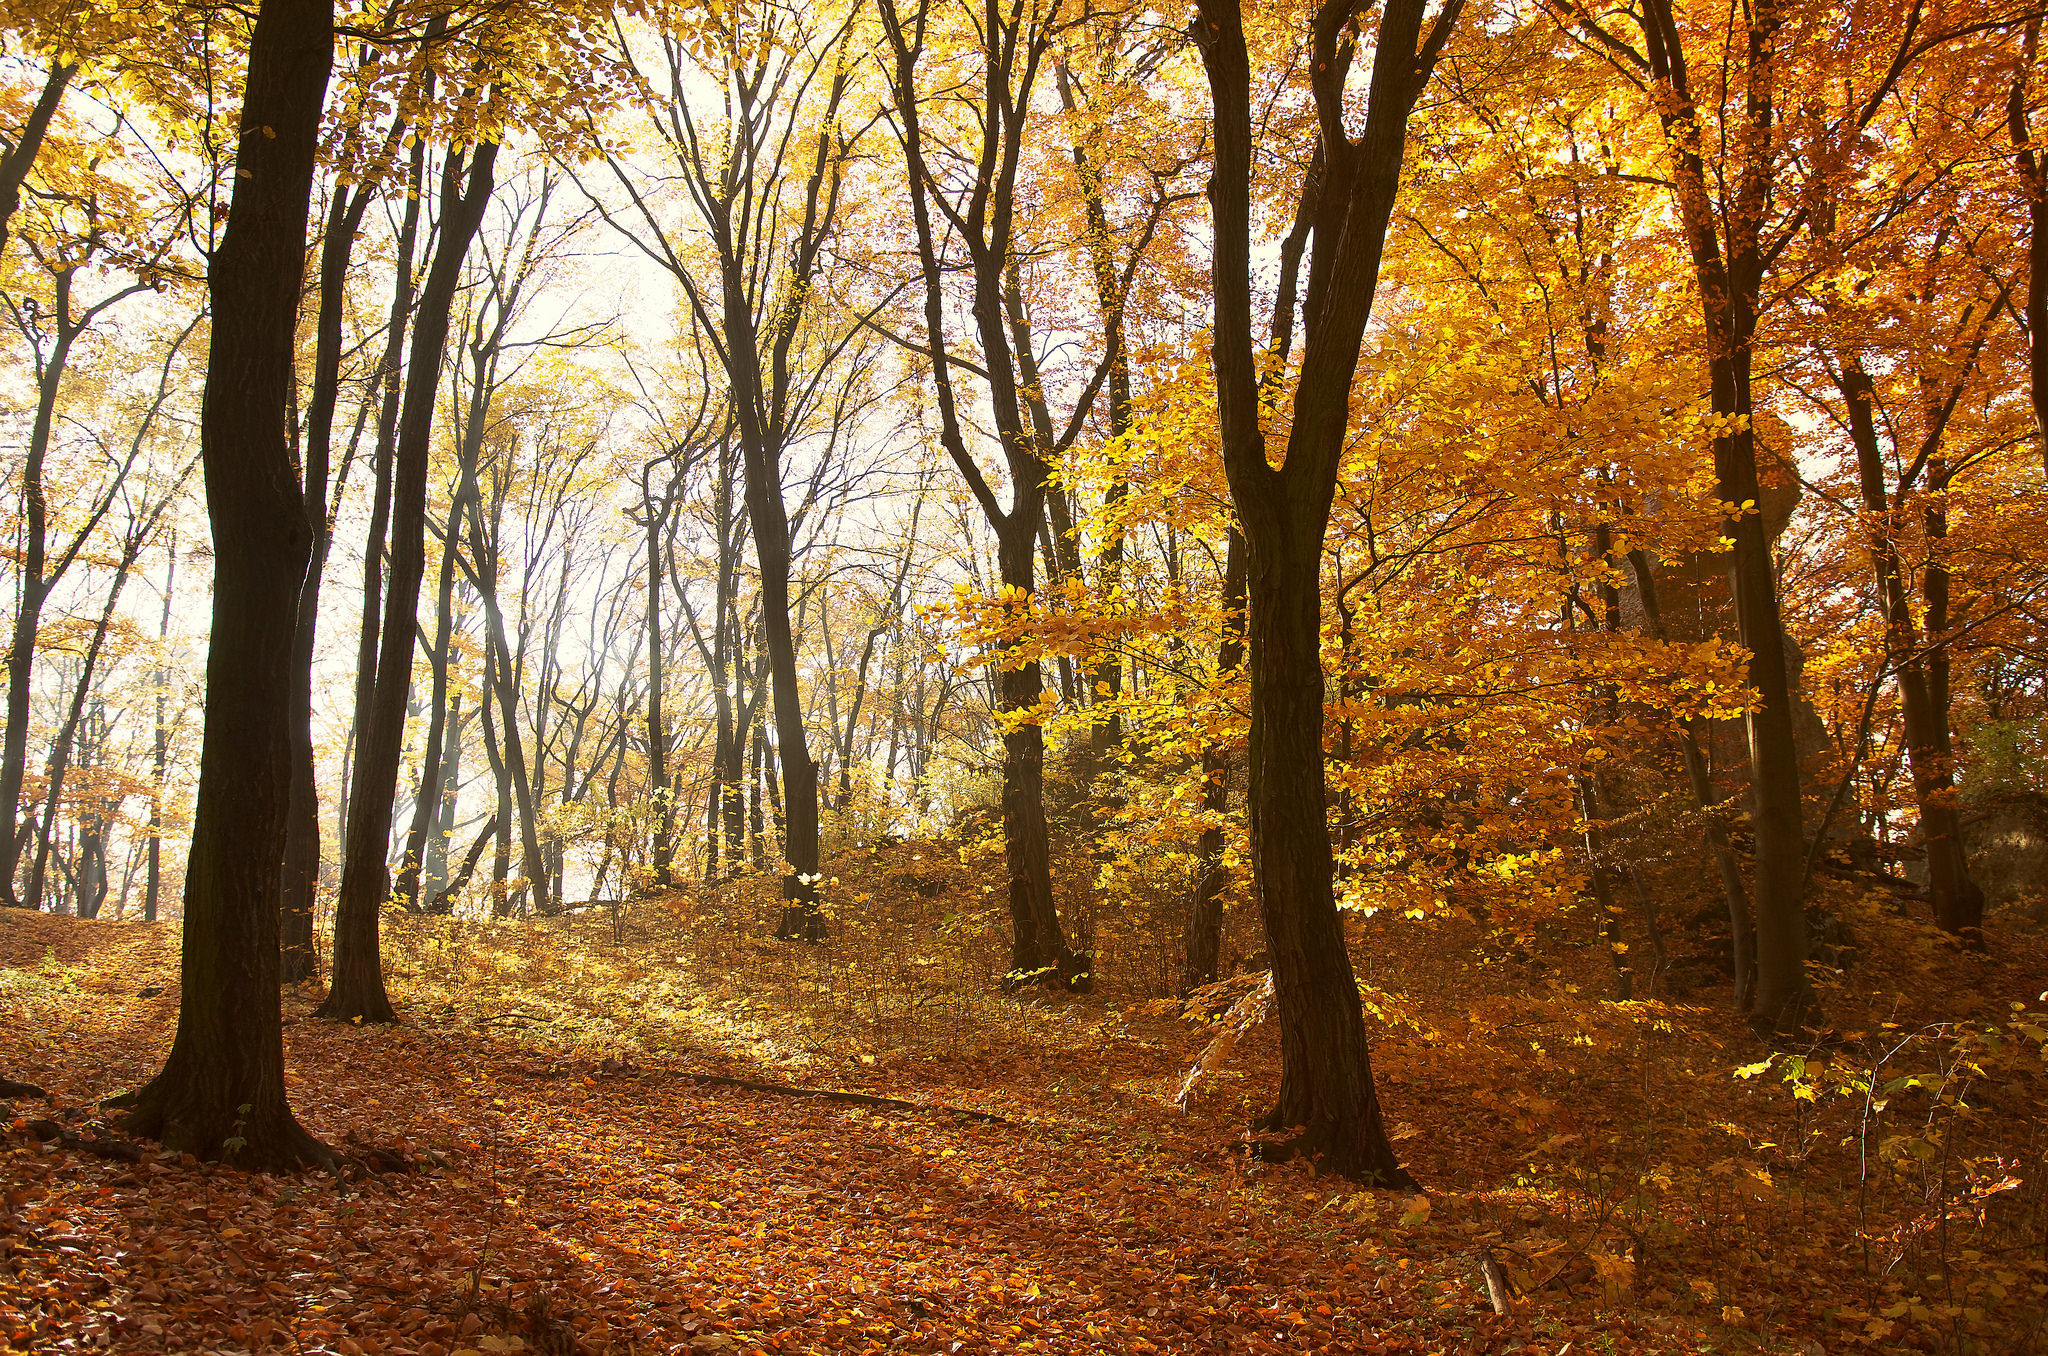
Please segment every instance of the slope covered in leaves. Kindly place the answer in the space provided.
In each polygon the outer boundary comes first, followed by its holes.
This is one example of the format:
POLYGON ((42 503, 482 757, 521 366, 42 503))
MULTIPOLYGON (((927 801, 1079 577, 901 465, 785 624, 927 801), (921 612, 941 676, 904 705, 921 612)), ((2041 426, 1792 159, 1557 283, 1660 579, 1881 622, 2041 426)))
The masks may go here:
MULTIPOLYGON (((1997 1019, 2048 971, 2040 946, 2021 937, 1998 959, 1954 954, 1907 921, 1833 886, 1869 946, 1896 958, 1829 993, 1837 1026, 1871 1019, 1834 1057, 1733 1076, 1757 1056, 1735 1020, 1708 1005, 1601 1001, 1597 950, 1556 939, 1525 958, 1491 959, 1468 923, 1365 922, 1384 1097, 1425 1195, 1391 1196, 1246 1162, 1233 1148, 1276 1073, 1270 1034, 1252 1025, 1178 1103, 1184 1077, 1257 982, 1243 978, 1186 1006, 1114 990, 1080 1000, 1004 999, 979 971, 989 926, 964 873, 906 850, 840 864, 843 918, 824 947, 774 947, 755 940, 774 903, 740 889, 539 924, 398 923, 390 960, 407 1025, 364 1029, 310 1020, 311 991, 287 996, 294 1105, 323 1138, 405 1152, 420 1171, 353 1181, 251 1177, 151 1153, 133 1163, 38 1140, 28 1122, 70 1110, 73 1136, 92 1136, 90 1102, 146 1078, 163 1056, 176 1015, 175 930, 0 913, 0 1073, 44 1084, 57 1110, 19 1100, 1 1146, 0 1335, 15 1350, 459 1353, 512 1351, 1446 1351, 2022 1350, 2041 1333, 2042 1075, 2037 1046, 2015 1033, 2008 1065, 1978 1051, 1966 1116, 1926 1087, 1892 1090, 1901 1112, 1876 1130, 1829 1082, 1879 1044, 1917 1038, 1947 991, 1981 993, 1997 1019), (703 1076, 874 1093, 915 1108, 751 1092, 703 1076), (1490 1255, 1524 1292, 1509 1318, 1492 1313, 1477 1266, 1490 1255), (1945 1130, 1929 1151, 1908 1133, 1917 1122, 1945 1130), (1925 1210, 1937 1173, 1960 1188, 1925 1210)), ((1886 1072, 1942 1058, 1939 1032, 1886 1072)))

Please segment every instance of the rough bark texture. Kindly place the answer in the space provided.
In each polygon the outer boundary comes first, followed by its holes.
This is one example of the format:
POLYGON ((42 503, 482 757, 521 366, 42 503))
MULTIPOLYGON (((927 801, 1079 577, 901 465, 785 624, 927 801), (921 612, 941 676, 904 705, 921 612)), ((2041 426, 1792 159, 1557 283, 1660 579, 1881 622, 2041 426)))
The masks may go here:
POLYGON ((184 1151, 266 1171, 333 1160, 297 1123, 286 1099, 280 1010, 278 908, 291 771, 289 715, 294 625, 310 542, 289 450, 294 344, 315 152, 334 39, 330 0, 264 0, 254 27, 239 130, 232 210, 209 271, 214 328, 200 433, 215 554, 214 609, 207 669, 206 733, 186 883, 179 1026, 164 1069, 137 1096, 126 1129, 184 1151))

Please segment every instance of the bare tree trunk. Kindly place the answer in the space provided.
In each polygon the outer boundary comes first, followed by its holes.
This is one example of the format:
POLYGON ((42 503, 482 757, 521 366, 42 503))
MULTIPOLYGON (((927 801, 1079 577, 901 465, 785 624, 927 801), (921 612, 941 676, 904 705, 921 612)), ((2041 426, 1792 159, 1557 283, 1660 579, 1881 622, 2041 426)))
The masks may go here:
POLYGON ((491 192, 498 145, 488 141, 472 147, 464 186, 461 157, 451 154, 442 171, 440 238, 425 281, 414 325, 393 473, 390 563, 369 725, 359 728, 357 772, 342 879, 337 895, 332 983, 317 1015, 334 1020, 388 1022, 397 1020, 384 986, 379 947, 379 913, 390 885, 387 856, 417 626, 418 591, 424 571, 425 502, 434 408, 452 305, 463 262, 491 192))
MULTIPOLYGON (((1227 814, 1229 806, 1229 751, 1214 744, 1203 749, 1203 809, 1213 820, 1198 837, 1196 877, 1187 927, 1182 978, 1183 992, 1217 980, 1224 892, 1230 877, 1224 862, 1225 830, 1215 820, 1227 814)), ((1224 623, 1217 656, 1216 675, 1219 683, 1241 667, 1245 658, 1246 548, 1242 534, 1233 528, 1228 541, 1223 584, 1224 623)))
POLYGON ((161 901, 161 842, 170 735, 167 719, 167 708, 170 673, 167 649, 173 605, 177 545, 174 523, 168 542, 166 575, 162 592, 159 635, 159 662, 154 675, 154 713, 151 784, 144 911, 144 922, 157 922, 161 901))
POLYGON ((294 623, 310 545, 286 427, 311 184, 334 35, 328 0, 263 0, 254 26, 236 149, 232 211, 208 270, 214 326, 201 431, 209 509, 214 528, 214 605, 207 677, 207 727, 186 885, 178 1030, 164 1068, 136 1097, 126 1128, 175 1149, 261 1171, 332 1162, 332 1154, 299 1127, 286 1100, 279 991, 279 894, 291 774, 290 703, 294 623))
POLYGON ((367 185, 352 186, 338 177, 321 247, 313 377, 307 409, 302 499, 311 537, 310 556, 295 627, 292 703, 293 776, 286 834, 281 923, 281 981, 290 985, 312 978, 317 971, 313 913, 321 853, 317 780, 312 732, 312 663, 316 640, 320 593, 331 542, 328 496, 333 426, 339 395, 347 276, 355 243, 374 191, 367 185))

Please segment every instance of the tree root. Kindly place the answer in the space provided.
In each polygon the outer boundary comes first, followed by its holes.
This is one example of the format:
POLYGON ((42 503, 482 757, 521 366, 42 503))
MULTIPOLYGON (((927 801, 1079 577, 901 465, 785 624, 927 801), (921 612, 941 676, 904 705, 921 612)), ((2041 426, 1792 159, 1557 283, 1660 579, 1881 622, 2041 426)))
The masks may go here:
POLYGON ((48 1094, 40 1087, 33 1084, 0 1077, 0 1099, 30 1099, 45 1098, 48 1094))
POLYGON ((1306 1157, 1317 1175, 1333 1174, 1373 1189, 1418 1190, 1419 1183, 1395 1158, 1389 1145, 1385 1154, 1375 1154, 1371 1144, 1357 1143, 1328 1122, 1302 1127, 1279 1125, 1277 1110, 1253 1123, 1246 1150, 1256 1161, 1278 1164, 1306 1157))

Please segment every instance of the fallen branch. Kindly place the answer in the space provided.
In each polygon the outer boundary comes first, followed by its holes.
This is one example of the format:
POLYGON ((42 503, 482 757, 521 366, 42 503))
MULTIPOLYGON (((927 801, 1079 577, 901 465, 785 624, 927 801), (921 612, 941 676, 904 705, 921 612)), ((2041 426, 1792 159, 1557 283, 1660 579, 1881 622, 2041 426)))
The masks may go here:
POLYGON ((56 1140, 68 1149, 139 1164, 144 1160, 145 1152, 140 1146, 125 1140, 101 1137, 87 1138, 77 1135, 68 1128, 53 1120, 40 1119, 28 1122, 27 1129, 34 1138, 43 1141, 56 1140))
POLYGON ((1481 1253, 1480 1267, 1487 1291, 1490 1304, 1497 1315, 1510 1316, 1513 1312, 1513 1285, 1501 1263, 1490 1251, 1481 1253))
MULTIPOLYGON (((989 1125, 1013 1125, 1012 1121, 996 1114, 967 1108, 923 1103, 902 1099, 836 1089, 805 1087, 764 1082, 721 1075, 670 1070, 664 1072, 669 1076, 698 1084, 774 1095, 817 1099, 881 1109, 947 1114, 989 1125)), ((640 1072, 631 1066, 598 1069, 598 1076, 616 1076, 640 1072)), ((573 1076, 565 1071, 560 1073, 523 1070, 526 1077, 537 1079, 573 1076)))
POLYGON ((1009 1125, 1013 1123, 1001 1116, 972 1109, 919 1103, 907 1100, 841 1090, 774 1084, 719 1075, 678 1072, 675 1077, 706 1085, 786 1096, 814 1098, 849 1104, 886 1109, 949 1114, 986 1124, 1009 1125))
POLYGON ((45 1090, 38 1086, 28 1083, 0 1077, 0 1099, 35 1098, 43 1098, 47 1096, 45 1090))

